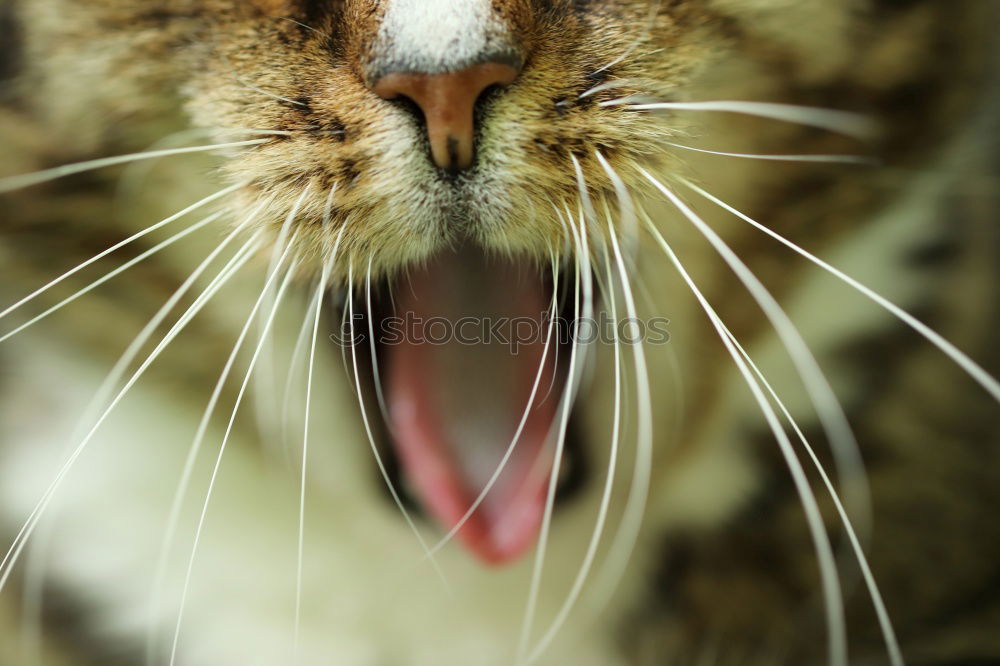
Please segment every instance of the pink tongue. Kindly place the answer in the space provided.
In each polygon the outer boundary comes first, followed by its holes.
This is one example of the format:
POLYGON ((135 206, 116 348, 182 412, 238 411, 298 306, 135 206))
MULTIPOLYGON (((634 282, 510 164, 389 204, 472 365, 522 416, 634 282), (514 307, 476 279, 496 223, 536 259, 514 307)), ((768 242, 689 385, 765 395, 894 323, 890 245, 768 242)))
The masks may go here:
MULTIPOLYGON (((518 430, 539 372, 547 330, 544 314, 548 304, 536 267, 468 252, 447 254, 414 271, 395 289, 396 317, 406 319, 407 341, 386 347, 387 380, 386 387, 394 444, 405 474, 426 507, 450 531, 460 522, 492 477, 518 430), (510 344, 520 329, 520 338, 532 338, 512 349, 510 344)), ((490 492, 457 534, 463 543, 487 563, 499 564, 513 560, 535 541, 542 520, 550 462, 542 458, 546 436, 555 417, 556 393, 548 396, 555 369, 555 351, 550 350, 539 380, 539 387, 514 451, 490 492)))

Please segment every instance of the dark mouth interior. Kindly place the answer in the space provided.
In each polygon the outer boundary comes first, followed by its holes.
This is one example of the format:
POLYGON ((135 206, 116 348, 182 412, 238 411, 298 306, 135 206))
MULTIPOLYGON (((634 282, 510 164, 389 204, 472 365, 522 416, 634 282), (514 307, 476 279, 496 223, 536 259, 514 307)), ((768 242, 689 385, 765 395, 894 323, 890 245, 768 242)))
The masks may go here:
MULTIPOLYGON (((403 316, 400 294, 411 288, 408 274, 400 273, 396 278, 371 282, 370 307, 365 285, 356 286, 352 301, 356 345, 353 351, 357 356, 358 380, 376 445, 386 469, 389 479, 407 510, 425 518, 434 519, 433 510, 428 511, 426 483, 423 488, 414 481, 405 461, 401 460, 391 421, 395 406, 393 391, 387 389, 386 378, 393 375, 399 354, 388 345, 380 332, 386 330, 386 321, 403 316), (371 342, 370 331, 374 333, 375 344, 371 342)), ((572 328, 574 324, 574 291, 571 287, 571 269, 565 269, 557 279, 560 285, 556 310, 557 320, 552 333, 554 340, 549 349, 556 369, 554 379, 537 390, 547 395, 546 400, 561 404, 566 384, 566 368, 572 349, 572 328)), ((587 477, 587 461, 575 414, 571 411, 558 478, 556 497, 557 508, 570 500, 584 487, 587 477)), ((533 273, 522 275, 520 279, 537 281, 537 288, 550 306, 553 292, 553 278, 547 269, 538 268, 533 273)), ((478 368, 470 367, 469 373, 455 378, 459 382, 491 382, 492 378, 477 372, 478 368)), ((388 501, 394 502, 376 465, 373 472, 388 501)), ((559 419, 553 418, 552 430, 557 432, 559 419)), ((460 251, 482 254, 475 248, 460 251)), ((346 322, 350 315, 347 311, 341 313, 346 322)), ((445 520, 442 528, 450 527, 445 520)), ((352 364, 348 357, 349 373, 352 364)))

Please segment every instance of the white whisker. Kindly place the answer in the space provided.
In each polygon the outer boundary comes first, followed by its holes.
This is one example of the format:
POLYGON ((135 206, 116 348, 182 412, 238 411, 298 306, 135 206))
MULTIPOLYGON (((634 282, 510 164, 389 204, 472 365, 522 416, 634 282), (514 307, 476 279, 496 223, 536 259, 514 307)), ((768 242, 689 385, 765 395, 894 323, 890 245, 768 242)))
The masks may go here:
POLYGON ((285 102, 300 107, 309 106, 303 102, 285 97, 265 90, 246 82, 237 75, 232 64, 223 52, 217 53, 230 69, 228 73, 234 82, 243 87, 252 91, 266 96, 270 98, 285 102))
POLYGON ((805 473, 777 416, 748 367, 725 332, 720 318, 693 281, 672 249, 652 222, 647 217, 647 227, 683 278, 705 312, 719 335, 752 393, 777 441, 790 472, 805 513, 810 534, 818 557, 827 621, 829 662, 834 666, 847 666, 847 641, 842 594, 834 554, 819 509, 805 473))
POLYGON ((267 136, 294 136, 296 133, 292 131, 282 130, 254 129, 252 128, 211 128, 211 132, 222 133, 241 134, 267 136))
MULTIPOLYGON (((150 320, 125 350, 98 389, 81 419, 81 424, 88 424, 110 395, 138 354, 176 305, 187 293, 208 267, 238 235, 245 231, 249 223, 264 204, 260 205, 246 220, 235 228, 192 272, 150 320)), ((261 233, 257 232, 240 247, 216 277, 209 283, 209 288, 245 255, 256 249, 261 233)))
MULTIPOLYGON (((282 440, 287 443, 287 431, 290 421, 290 403, 293 396, 293 384, 296 377, 296 371, 299 359, 307 343, 309 335, 308 317, 303 323, 293 349, 284 388, 281 414, 282 434, 282 440)), ((333 196, 337 189, 336 182, 331 188, 328 194, 323 216, 323 225, 324 231, 329 232, 333 196)), ((342 227, 332 250, 331 261, 335 258, 345 229, 342 227)), ((324 252, 328 247, 328 241, 324 239, 324 252)))
POLYGON ((234 79, 236 83, 245 88, 276 100, 292 104, 296 106, 303 107, 307 106, 302 102, 295 100, 270 92, 246 82, 234 76, 234 79))
POLYGON ((171 223, 193 211, 198 209, 235 191, 246 184, 242 183, 224 189, 197 202, 177 213, 161 221, 150 226, 103 251, 41 287, 0 312, 0 319, 82 270, 121 248, 171 223))
POLYGON ((353 264, 349 268, 347 304, 347 309, 350 337, 346 344, 350 345, 354 384, 364 427, 369 443, 381 475, 398 509, 401 513, 424 553, 425 559, 429 561, 450 595, 452 588, 423 537, 420 533, 409 512, 405 507, 389 475, 375 441, 362 392, 358 365, 354 324, 353 287, 353 264))
POLYGON ((220 211, 194 224, 163 241, 83 288, 11 331, 0 337, 0 344, 87 294, 153 255, 195 232, 214 222, 224 215, 227 211, 220 211))
POLYGON ((59 505, 50 510, 48 522, 40 524, 30 544, 23 568, 21 587, 21 621, 20 642, 21 666, 43 666, 43 660, 45 636, 45 604, 47 600, 46 589, 49 572, 47 559, 50 554, 51 544, 56 533, 59 505))
POLYGON ((851 112, 829 109, 768 102, 736 101, 678 102, 631 103, 629 97, 601 102, 600 106, 624 106, 635 111, 669 110, 681 110, 736 113, 764 118, 827 130, 860 139, 871 139, 878 133, 878 127, 871 119, 863 115, 851 112))
MULTIPOLYGON (((383 390, 377 355, 377 348, 374 327, 374 311, 372 306, 371 287, 372 257, 369 258, 365 282, 365 303, 367 311, 367 319, 369 338, 369 349, 372 368, 372 380, 378 406, 386 426, 391 432, 392 423, 383 390)), ((430 552, 435 553, 438 547, 433 547, 430 552)))
POLYGON ((300 483, 299 512, 296 569, 296 586, 293 655, 293 666, 298 663, 301 623, 304 559, 305 515, 308 451, 314 368, 318 334, 323 302, 323 296, 329 280, 333 262, 336 256, 336 249, 324 266, 314 299, 315 314, 313 318, 310 351, 307 366, 307 378, 304 410, 302 456, 300 483))
POLYGON ((870 499, 863 462, 857 442, 842 406, 816 359, 794 324, 771 293, 726 243, 688 206, 669 188, 644 170, 639 170, 696 228, 709 242, 738 278, 762 310, 787 351, 813 405, 821 425, 829 440, 842 484, 851 492, 851 503, 866 531, 870 521, 870 499))
POLYGON ((311 31, 321 36, 325 36, 323 32, 306 24, 291 18, 287 17, 278 17, 278 20, 281 20, 289 22, 311 31))
POLYGON ((499 463, 491 476, 473 503, 457 523, 435 544, 429 553, 434 554, 446 545, 461 530, 485 499, 494 486, 515 450, 517 444, 520 440, 534 404, 546 365, 553 338, 553 333, 556 321, 556 295, 554 290, 550 310, 550 320, 539 366, 526 405, 512 439, 499 463))
MULTIPOLYGON (((842 483, 852 480, 851 486, 845 486, 852 494, 853 503, 859 508, 866 528, 869 524, 870 503, 863 462, 854 436, 842 407, 812 353, 794 325, 779 304, 753 273, 706 223, 672 191, 644 170, 640 171, 701 232, 746 287, 763 311, 786 348, 812 402, 816 408, 818 417, 830 441, 842 483)), ((842 599, 832 599, 834 571, 823 571, 827 598, 828 614, 832 641, 846 634, 843 624, 842 599), (832 614, 839 611, 839 616, 832 614)), ((839 648, 831 643, 831 655, 839 648)))
POLYGON ((224 277, 220 276, 217 283, 207 288, 174 325, 117 394, 81 441, 70 454, 22 526, 0 564, 0 592, 4 588, 19 557, 42 515, 75 463, 83 453, 99 429, 115 408, 161 353, 179 334, 208 301, 251 256, 248 252, 224 277))
POLYGON ((904 666, 904 661, 896 635, 882 596, 879 590, 863 548, 838 493, 820 460, 801 429, 785 405, 759 368, 725 324, 717 320, 720 326, 757 377, 795 433, 820 476, 833 502, 846 533, 873 603, 890 659, 892 666, 904 666))
POLYGON ((650 6, 648 14, 648 19, 642 33, 633 40, 633 41, 621 55, 594 71, 594 74, 598 74, 615 66, 630 56, 638 47, 642 42, 649 38, 650 33, 661 5, 661 0, 656 0, 650 6))
POLYGON ((861 293, 905 323, 947 355, 977 382, 996 400, 1000 403, 1000 383, 982 367, 935 331, 883 296, 769 228, 747 216, 696 185, 686 180, 681 180, 684 184, 709 200, 783 244, 861 293))
POLYGON ((58 179, 67 176, 125 163, 170 156, 258 145, 267 142, 267 138, 242 141, 144 152, 103 158, 65 165, 32 173, 8 177, 0 179, 0 194, 58 179))
MULTIPOLYGON (((620 439, 622 386, 621 381, 621 346, 616 325, 612 327, 614 347, 614 396, 612 433, 607 474, 596 521, 586 553, 570 591, 554 619, 526 660, 529 665, 536 662, 547 649, 567 620, 578 599, 595 560, 609 510, 617 464, 620 439)), ((606 260, 606 265, 608 285, 606 291, 608 295, 612 321, 617 323, 618 319, 610 260, 606 260)))
MULTIPOLYGON (((560 261, 557 257, 554 250, 551 255, 551 271, 553 282, 553 290, 552 294, 555 307, 552 314, 553 318, 558 317, 559 310, 560 290, 563 288, 559 281, 559 267, 560 261)), ((558 372, 552 372, 549 383, 544 394, 539 401, 539 405, 545 403, 549 398, 555 388, 558 372)), ((552 364, 554 368, 559 368, 559 352, 560 344, 558 342, 552 346, 553 359, 552 364)), ((554 205, 553 207, 556 211, 557 216, 561 214, 557 210, 554 205)), ((565 221, 563 225, 565 230, 565 221)))
POLYGON ((744 159, 769 161, 848 164, 874 166, 878 164, 877 160, 871 157, 859 155, 841 155, 831 154, 809 155, 752 154, 717 151, 703 149, 676 143, 669 142, 666 144, 673 147, 695 152, 706 154, 744 159))
MULTIPOLYGON (((332 219, 333 200, 338 189, 338 183, 334 182, 327 195, 322 220, 323 229, 329 230, 332 219)), ((342 227, 341 234, 344 232, 342 227)))
MULTIPOLYGON (((531 631, 536 611, 548 538, 556 484, 574 398, 574 386, 580 373, 577 368, 578 356, 582 356, 583 345, 578 334, 571 348, 567 376, 559 414, 559 427, 552 471, 549 481, 542 527, 537 545, 528 597, 520 634, 516 663, 524 665, 531 636, 531 631)), ((585 270, 584 265, 589 259, 583 248, 579 233, 570 220, 571 232, 575 241, 577 264, 574 287, 574 321, 572 330, 579 332, 581 305, 581 275, 585 270)))
POLYGON ((306 352, 310 336, 311 324, 309 313, 313 311, 314 304, 311 299, 306 305, 306 314, 300 327, 289 361, 282 396, 281 418, 280 419, 281 440, 287 456, 290 443, 287 430, 292 426, 291 405, 292 400, 295 395, 295 381, 301 369, 307 372, 307 358, 303 358, 306 352), (299 365, 306 366, 300 369, 299 365))
MULTIPOLYGON (((211 499, 213 495, 221 466, 238 412, 250 381, 265 339, 270 331, 282 299, 295 274, 297 261, 292 259, 270 310, 266 325, 260 333, 260 338, 248 365, 245 375, 235 400, 210 477, 206 494, 196 527, 192 546, 183 583, 169 661, 170 666, 174 666, 176 662, 182 624, 195 563, 211 499)), ((291 250, 291 243, 285 250, 279 264, 272 273, 254 307, 229 358, 234 361, 251 326, 257 309, 262 303, 266 292, 291 250)), ((224 372, 223 383, 228 374, 224 372)), ((227 364, 227 371, 232 365, 227 364)))
MULTIPOLYGON (((649 492, 652 464, 652 401, 644 346, 641 341, 632 347, 633 369, 635 376, 637 426, 636 441, 636 453, 632 483, 618 531, 612 542, 599 582, 596 586, 596 608, 605 604, 612 594, 626 567, 638 540, 649 492)), ((610 211, 606 211, 611 247, 626 307, 626 313, 631 321, 636 321, 638 313, 623 254, 611 218, 610 211)), ((634 205, 624 183, 601 153, 596 152, 599 162, 614 184, 624 227, 638 226, 634 205)))
MULTIPOLYGON (((260 295, 254 305, 221 372, 201 418, 183 467, 172 502, 159 555, 150 607, 150 618, 154 618, 158 612, 162 593, 162 587, 165 581, 167 560, 172 549, 179 523, 183 501, 186 495, 211 417, 220 398, 225 384, 234 365, 254 319, 264 301, 266 289, 277 277, 277 269, 268 273, 260 295)), ((147 656, 151 658, 151 642, 147 656)), ((286 255, 290 251, 290 247, 285 250, 286 255)))
MULTIPOLYGON (((230 259, 194 303, 199 306, 206 301, 205 295, 212 295, 249 261, 260 246, 260 231, 251 237, 230 259)), ((153 634, 156 613, 159 608, 159 593, 162 587, 166 564, 166 552, 161 552, 154 577, 154 592, 151 598, 147 639, 146 664, 151 666, 154 660, 155 640, 153 634)), ((121 358, 106 380, 92 405, 99 406, 105 402, 100 394, 116 385, 121 374, 128 366, 144 342, 139 342, 141 335, 121 358)), ((147 327, 150 333, 160 325, 156 320, 167 314, 172 307, 168 302, 147 327)), ((177 519, 174 514, 179 511, 179 505, 171 514, 166 534, 171 541, 177 519)))
POLYGON ((588 97, 603 91, 626 87, 647 84, 647 79, 615 79, 603 82, 590 88, 579 95, 577 100, 582 100, 588 97))
MULTIPOLYGON (((257 370, 253 378, 253 403, 258 429, 267 445, 275 449, 280 447, 282 415, 279 411, 276 389, 277 382, 274 369, 274 340, 277 336, 277 331, 274 336, 265 338, 257 370)), ((285 247, 294 224, 305 200, 313 188, 310 182, 303 189, 289 211, 278 233, 276 241, 271 253, 268 269, 269 273, 275 270, 280 253, 285 247)), ((258 313, 258 331, 264 326, 266 315, 273 305, 275 284, 266 290, 265 304, 258 313)))

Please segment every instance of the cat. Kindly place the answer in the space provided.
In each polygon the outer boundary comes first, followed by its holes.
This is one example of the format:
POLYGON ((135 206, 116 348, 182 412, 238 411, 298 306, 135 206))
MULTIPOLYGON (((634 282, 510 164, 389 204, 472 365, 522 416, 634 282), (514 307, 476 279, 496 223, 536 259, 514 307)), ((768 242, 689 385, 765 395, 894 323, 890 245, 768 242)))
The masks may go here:
POLYGON ((0 7, 3 66, 0 283, 0 531, 10 545, 0 569, 0 664, 347 665, 984 664, 1000 661, 997 382, 997 68, 995 3, 869 0, 11 0, 0 7))

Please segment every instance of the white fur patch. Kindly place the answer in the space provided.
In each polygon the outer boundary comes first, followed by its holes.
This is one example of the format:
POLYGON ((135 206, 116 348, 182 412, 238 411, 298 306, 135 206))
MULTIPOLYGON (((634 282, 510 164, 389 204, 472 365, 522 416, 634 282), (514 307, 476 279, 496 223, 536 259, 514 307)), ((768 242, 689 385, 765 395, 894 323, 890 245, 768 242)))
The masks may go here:
POLYGON ((379 34, 376 60, 407 71, 435 72, 450 71, 467 66, 498 47, 506 31, 505 26, 493 14, 490 0, 390 0, 379 34))

